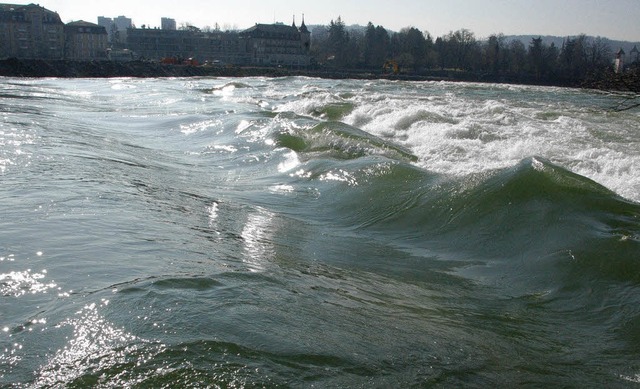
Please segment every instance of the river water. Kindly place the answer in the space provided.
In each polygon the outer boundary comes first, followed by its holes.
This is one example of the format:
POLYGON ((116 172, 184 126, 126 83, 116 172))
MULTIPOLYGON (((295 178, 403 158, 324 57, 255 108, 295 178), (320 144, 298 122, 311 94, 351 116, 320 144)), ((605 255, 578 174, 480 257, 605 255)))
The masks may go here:
POLYGON ((3 79, 0 91, 0 387, 32 388, 49 387, 518 387, 632 387, 640 384, 640 120, 639 111, 611 112, 615 97, 573 89, 437 82, 341 81, 305 78, 187 79, 3 79))

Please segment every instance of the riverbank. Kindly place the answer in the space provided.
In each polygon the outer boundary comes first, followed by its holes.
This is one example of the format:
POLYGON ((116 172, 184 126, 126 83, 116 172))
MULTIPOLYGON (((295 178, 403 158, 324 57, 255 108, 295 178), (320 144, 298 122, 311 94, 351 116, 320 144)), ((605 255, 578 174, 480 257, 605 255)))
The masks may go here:
POLYGON ((11 77, 46 77, 69 78, 152 77, 272 77, 303 76, 330 79, 382 79, 416 81, 453 81, 486 82, 567 86, 576 86, 569 82, 549 82, 516 76, 515 77, 495 76, 470 72, 447 70, 435 70, 420 74, 411 74, 407 73, 395 74, 357 70, 329 69, 287 69, 289 68, 198 66, 162 64, 157 62, 139 61, 123 62, 101 61, 38 60, 34 59, 11 59, 0 60, 0 76, 11 77))
POLYGON ((409 80, 445 80, 449 77, 437 77, 403 74, 389 74, 360 71, 352 71, 332 69, 295 69, 268 67, 206 66, 176 65, 145 61, 116 62, 108 61, 34 60, 13 58, 0 61, 0 76, 11 77, 37 77, 83 78, 136 77, 271 77, 304 76, 334 79, 379 79, 383 78, 409 80))

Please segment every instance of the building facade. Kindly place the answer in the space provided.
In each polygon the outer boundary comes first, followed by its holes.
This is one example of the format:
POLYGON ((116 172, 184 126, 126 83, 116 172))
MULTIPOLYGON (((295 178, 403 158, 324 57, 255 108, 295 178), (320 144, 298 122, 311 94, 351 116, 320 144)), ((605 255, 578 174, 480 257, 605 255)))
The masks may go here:
POLYGON ((108 40, 110 43, 113 39, 113 34, 115 33, 116 29, 115 24, 112 18, 102 16, 98 16, 97 21, 99 26, 104 27, 107 32, 108 36, 108 40))
POLYGON ((6 4, 0 4, 0 58, 7 58, 12 57, 30 59, 62 59, 64 55, 64 25, 59 15, 35 4, 24 5, 6 4))
POLYGON ((118 46, 122 46, 126 40, 126 36, 128 29, 133 28, 133 23, 132 19, 125 16, 118 16, 117 18, 113 18, 101 16, 100 15, 97 19, 98 25, 103 27, 106 29, 108 36, 108 41, 114 45, 118 46))
POLYGON ((240 33, 240 37, 244 41, 246 49, 249 55, 251 65, 262 66, 290 66, 305 67, 310 65, 310 33, 303 20, 300 28, 296 27, 295 22, 290 26, 282 24, 258 24, 240 33))
POLYGON ((147 29, 130 29, 127 34, 127 47, 136 53, 138 57, 149 60, 160 60, 164 58, 179 58, 183 59, 194 58, 200 63, 209 62, 218 62, 228 64, 243 64, 247 61, 246 51, 242 45, 237 33, 229 32, 202 32, 197 29, 181 30, 147 29))
POLYGON ((176 29, 175 19, 162 18, 162 28, 135 28, 131 19, 121 15, 116 18, 98 17, 98 24, 81 21, 72 22, 65 26, 58 14, 34 4, 24 5, 0 4, 0 58, 45 59, 99 60, 106 59, 128 60, 135 58, 158 61, 167 58, 175 59, 175 63, 180 59, 195 59, 188 63, 209 63, 225 65, 307 67, 310 63, 310 49, 311 35, 303 20, 300 29, 294 24, 289 26, 281 23, 271 24, 258 24, 242 32, 202 31, 197 28, 176 29))
POLYGON ((103 60, 107 58, 108 39, 108 35, 105 27, 95 24, 83 21, 77 21, 66 24, 64 28, 65 34, 65 58, 73 60, 103 60))
POLYGON ((141 58, 152 60, 160 60, 164 58, 193 58, 202 63, 206 62, 237 65, 270 66, 305 67, 310 65, 310 47, 311 35, 303 21, 301 27, 289 26, 282 24, 257 24, 253 27, 238 33, 217 31, 209 32, 203 32, 196 28, 180 30, 156 29, 128 29, 126 47, 134 52, 141 58))
POLYGON ((175 19, 162 17, 164 18, 161 18, 161 29, 164 30, 177 30, 177 25, 175 19))
POLYGON ((188 31, 178 30, 148 29, 135 28, 128 31, 127 36, 126 47, 137 54, 140 58, 157 61, 167 57, 189 57, 194 54, 196 47, 195 43, 197 36, 188 31))

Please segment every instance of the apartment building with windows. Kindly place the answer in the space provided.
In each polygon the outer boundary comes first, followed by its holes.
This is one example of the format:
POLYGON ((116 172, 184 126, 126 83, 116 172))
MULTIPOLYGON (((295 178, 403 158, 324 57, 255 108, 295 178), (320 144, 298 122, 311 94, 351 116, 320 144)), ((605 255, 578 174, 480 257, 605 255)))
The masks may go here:
POLYGON ((290 26, 283 24, 258 24, 240 33, 240 38, 245 42, 245 46, 250 58, 250 64, 260 66, 308 66, 310 62, 309 50, 310 46, 310 33, 303 20, 301 27, 297 29, 295 22, 290 26))
POLYGON ((163 17, 162 19, 161 17, 161 29, 164 30, 176 30, 177 28, 177 24, 175 20, 175 19, 163 17))
POLYGON ((35 4, 24 5, 0 4, 0 58, 45 59, 98 60, 117 57, 116 53, 127 52, 126 58, 139 58, 149 60, 160 60, 164 58, 186 59, 192 58, 201 63, 229 64, 234 65, 305 67, 310 64, 310 32, 303 21, 300 27, 280 23, 270 24, 258 24, 241 32, 203 31, 195 27, 176 29, 175 19, 162 18, 162 28, 135 28, 131 19, 124 16, 114 18, 98 17, 98 24, 81 21, 71 22, 65 26, 58 14, 35 4))
POLYGON ((64 24, 58 14, 35 4, 24 5, 10 4, 0 4, 0 58, 8 58, 13 57, 31 59, 63 59, 65 39, 64 32, 64 24))
POLYGON ((82 21, 77 21, 66 24, 64 28, 65 34, 65 58, 73 60, 102 60, 107 59, 108 37, 107 31, 104 27, 93 23, 82 21))
POLYGON ((275 24, 259 24, 240 32, 228 32, 216 31, 204 32, 194 27, 179 30, 157 29, 128 29, 126 47, 134 52, 141 58, 152 60, 158 60, 169 57, 178 58, 196 58, 201 64, 206 62, 239 65, 266 66, 282 66, 305 67, 310 65, 310 33, 303 21, 300 28, 279 23, 275 24))

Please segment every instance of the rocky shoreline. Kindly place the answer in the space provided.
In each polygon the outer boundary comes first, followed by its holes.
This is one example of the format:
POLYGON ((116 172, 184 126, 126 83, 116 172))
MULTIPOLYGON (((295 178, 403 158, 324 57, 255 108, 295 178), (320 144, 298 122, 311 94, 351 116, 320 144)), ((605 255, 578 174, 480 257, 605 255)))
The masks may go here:
POLYGON ((502 77, 498 78, 469 72, 461 72, 444 70, 440 71, 436 70, 423 74, 391 74, 383 72, 352 71, 337 69, 299 69, 256 67, 240 67, 176 65, 145 61, 118 62, 108 61, 84 61, 21 59, 11 58, 0 60, 0 77, 16 77, 39 78, 49 77, 62 78, 103 78, 124 77, 147 78, 172 77, 275 77, 302 76, 332 79, 381 79, 415 81, 459 81, 528 84, 566 86, 574 86, 567 83, 551 83, 517 77, 511 78, 502 77))
POLYGON ((43 77, 76 78, 145 77, 269 77, 304 76, 341 79, 350 78, 376 79, 383 77, 398 79, 415 79, 415 76, 401 75, 389 75, 357 72, 346 72, 335 70, 299 70, 283 68, 251 67, 197 66, 164 64, 156 62, 140 61, 123 62, 101 61, 38 60, 12 59, 0 60, 0 76, 11 77, 24 77, 39 78, 43 77))

